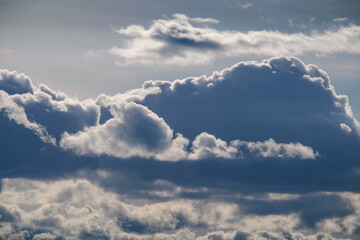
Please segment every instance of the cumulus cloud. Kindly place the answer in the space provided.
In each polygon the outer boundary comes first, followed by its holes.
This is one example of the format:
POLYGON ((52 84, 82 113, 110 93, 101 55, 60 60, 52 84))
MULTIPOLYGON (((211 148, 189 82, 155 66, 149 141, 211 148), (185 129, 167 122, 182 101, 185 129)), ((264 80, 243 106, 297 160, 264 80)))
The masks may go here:
MULTIPOLYGON (((71 98, 44 85, 34 86, 29 79, 32 91, 13 92, 1 90, 1 95, 5 100, 0 103, 15 107, 23 124, 16 124, 6 111, 0 117, 0 129, 2 133, 0 148, 5 157, 1 159, 2 167, 0 173, 1 177, 27 176, 33 178, 45 178, 76 174, 81 169, 101 169, 127 172, 134 179, 135 189, 147 181, 165 180, 181 186, 206 187, 210 192, 183 193, 188 196, 210 195, 212 190, 260 192, 266 190, 283 192, 290 191, 358 191, 359 176, 355 170, 360 168, 357 158, 359 154, 359 124, 352 114, 348 98, 337 94, 326 73, 312 64, 306 65, 295 57, 277 57, 260 62, 242 62, 209 76, 192 77, 173 81, 146 81, 141 88, 113 96, 101 95, 97 98, 81 101, 71 98), (51 139, 56 139, 56 146, 50 147, 43 138, 43 144, 36 136, 45 136, 46 131, 51 139), (42 126, 41 135, 36 129, 42 126), (306 161, 302 159, 315 159, 315 161, 306 161), (21 141, 15 136, 22 136, 21 141), (202 160, 198 161, 185 161, 181 160, 202 160)), ((126 190, 115 184, 126 179, 113 177, 113 181, 108 181, 105 187, 115 191, 126 190)), ((22 86, 16 78, 17 73, 13 73, 14 77, 8 77, 6 85, 22 86)))
MULTIPOLYGON (((9 118, 35 132, 45 142, 50 142, 55 145, 57 139, 61 148, 73 151, 80 155, 107 155, 122 158, 138 157, 153 158, 165 161, 173 161, 189 159, 194 160, 210 158, 237 158, 243 155, 239 147, 244 147, 246 142, 237 140, 237 144, 229 144, 224 141, 204 132, 195 137, 191 145, 191 151, 187 151, 190 141, 180 133, 174 135, 173 131, 164 120, 146 107, 136 102, 142 102, 146 96, 162 92, 158 87, 148 87, 132 91, 112 97, 101 95, 95 100, 89 99, 81 102, 68 97, 64 93, 54 91, 47 86, 42 84, 38 87, 34 86, 30 78, 23 74, 3 70, 1 82, 1 106, 9 118)), ((289 158, 303 156, 283 153, 298 147, 305 147, 300 144, 296 145, 292 148, 280 147, 273 140, 272 144, 282 149, 282 153, 278 150, 271 153, 263 154, 263 150, 256 146, 248 147, 249 153, 253 152, 260 157, 281 157, 285 156, 289 158)), ((309 148, 310 153, 305 158, 314 158, 313 150, 309 148)))
POLYGON ((187 151, 186 148, 189 144, 189 140, 178 133, 174 139, 172 131, 164 121, 147 109, 140 105, 129 103, 126 110, 121 111, 122 117, 110 119, 104 124, 92 127, 72 135, 65 132, 60 142, 60 147, 67 150, 72 150, 81 155, 100 155, 104 154, 120 158, 142 157, 147 158, 153 158, 163 161, 194 160, 198 160, 212 158, 222 158, 229 159, 253 157, 264 158, 284 158, 307 159, 315 159, 318 154, 311 147, 305 146, 299 143, 277 143, 272 139, 262 142, 250 142, 238 140, 231 141, 230 144, 209 134, 204 132, 198 135, 191 144, 191 151, 187 151))
POLYGON ((1 70, 0 91, 2 99, 2 108, 5 108, 9 117, 35 131, 41 136, 47 136, 54 144, 54 138, 59 139, 60 135, 65 131, 76 132, 87 126, 95 125, 99 119, 99 107, 92 101, 86 101, 81 102, 75 99, 69 98, 64 93, 51 90, 48 86, 42 84, 38 87, 33 85, 30 78, 24 74, 20 74, 6 70, 1 70), (26 120, 31 123, 25 124, 26 120), (5 103, 8 103, 6 108, 5 103))
MULTIPOLYGON (((147 155, 163 160, 196 159, 210 157, 235 158, 245 154, 248 158, 251 154, 264 157, 314 159, 323 151, 326 155, 329 145, 337 145, 336 141, 323 138, 329 130, 337 133, 339 138, 345 137, 343 132, 352 133, 351 138, 358 139, 359 131, 359 124, 353 116, 347 97, 343 95, 337 95, 326 73, 313 65, 306 65, 296 58, 278 57, 258 63, 254 62, 243 62, 209 76, 194 77, 173 81, 148 81, 144 83, 143 88, 113 97, 102 96, 98 100, 103 106, 111 109, 120 101, 133 101, 147 107, 163 120, 162 124, 170 127, 166 146, 162 150, 147 155), (177 133, 182 134, 175 136, 177 140, 173 142, 172 128, 177 133), (185 151, 186 146, 191 146, 191 151, 185 151), (187 116, 194 116, 191 122, 187 116), (190 139, 195 139, 190 145, 190 139), (315 137, 314 132, 319 132, 315 137)), ((96 150, 103 153, 120 157, 120 153, 116 155, 117 150, 96 150)), ((106 128, 107 124, 93 127, 94 132, 97 128, 106 128)), ((111 138, 106 136, 107 146, 111 146, 111 138)), ((63 147, 66 140, 69 135, 65 135, 63 147)), ((116 131, 110 131, 111 135, 116 131)))
MULTIPOLYGON (((152 24, 147 28, 137 25, 133 25, 117 30, 118 33, 126 36, 129 38, 123 46, 111 48, 108 52, 113 55, 120 57, 118 64, 171 64, 180 65, 207 64, 219 57, 232 57, 244 55, 274 56, 279 55, 299 55, 310 54, 323 55, 337 53, 349 53, 360 54, 360 27, 356 25, 343 26, 335 29, 330 29, 323 32, 317 32, 315 31, 310 34, 300 33, 285 33, 269 30, 244 32, 234 31, 223 31, 217 30, 208 26, 197 26, 196 23, 216 23, 216 19, 211 19, 191 18, 182 14, 174 14, 171 19, 164 19, 154 20, 152 24)), ((244 4, 240 6, 244 8, 252 6, 251 4, 244 4)), ((345 20, 338 18, 334 22, 340 22, 345 20)))
POLYGON ((196 137, 192 144, 192 151, 188 157, 190 159, 205 159, 210 157, 225 158, 250 158, 255 156, 259 158, 285 158, 308 159, 315 159, 318 154, 311 148, 298 143, 291 143, 287 144, 283 143, 277 143, 271 138, 263 142, 250 142, 239 140, 232 140, 229 144, 225 141, 218 139, 214 136, 207 133, 202 133, 196 137))
POLYGON ((326 73, 313 65, 306 65, 297 58, 276 57, 262 62, 242 62, 220 72, 215 72, 210 76, 193 77, 174 81, 146 81, 142 87, 152 89, 152 93, 145 97, 140 103, 146 106, 161 117, 177 132, 182 133, 185 137, 194 138, 204 131, 226 141, 241 139, 250 142, 265 141, 271 138, 278 142, 298 142, 312 147, 327 144, 332 140, 323 138, 328 130, 334 131, 339 137, 344 136, 342 124, 346 124, 357 138, 360 132, 359 123, 353 116, 347 96, 343 95, 337 95, 326 73), (187 121, 187 116, 192 116, 192 121, 187 121), (154 92, 153 88, 159 88, 158 92, 154 92), (314 131, 318 133, 314 136, 314 131))

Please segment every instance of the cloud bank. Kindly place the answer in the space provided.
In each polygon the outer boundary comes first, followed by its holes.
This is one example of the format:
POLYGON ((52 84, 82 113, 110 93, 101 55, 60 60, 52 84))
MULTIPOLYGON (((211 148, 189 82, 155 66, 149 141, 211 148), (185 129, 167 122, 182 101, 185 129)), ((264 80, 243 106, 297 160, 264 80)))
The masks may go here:
POLYGON ((314 31, 310 34, 300 33, 282 33, 278 31, 268 31, 270 30, 244 32, 234 31, 221 31, 203 24, 205 23, 210 24, 218 22, 214 19, 191 18, 182 14, 175 14, 169 19, 164 19, 154 20, 152 24, 147 28, 139 25, 132 25, 115 31, 129 38, 123 46, 111 48, 108 52, 113 55, 120 57, 118 64, 156 64, 195 65, 207 64, 219 57, 234 57, 244 55, 273 56, 280 55, 293 55, 300 56, 306 54, 325 55, 337 53, 345 53, 360 54, 360 27, 356 25, 341 26, 321 32, 314 31))
MULTIPOLYGON (((97 98, 80 101, 69 97, 64 93, 54 91, 44 85, 34 86, 29 77, 2 69, 1 90, 4 128, 3 149, 9 156, 5 160, 11 167, 15 161, 33 158, 22 151, 24 155, 15 154, 17 145, 7 141, 6 136, 13 138, 11 133, 13 126, 8 126, 6 118, 12 119, 41 138, 42 142, 36 142, 38 149, 47 149, 49 156, 54 159, 69 158, 80 158, 78 168, 89 158, 95 163, 99 158, 131 159, 135 158, 173 162, 185 160, 234 160, 248 164, 253 161, 251 168, 255 171, 257 162, 268 161, 286 168, 293 168, 291 164, 279 163, 291 160, 297 165, 299 161, 314 160, 324 165, 331 163, 338 164, 339 159, 343 159, 344 171, 355 171, 357 150, 359 142, 359 122, 353 117, 347 96, 337 95, 326 73, 313 65, 306 65, 297 58, 278 57, 260 62, 242 62, 209 76, 191 77, 185 79, 172 81, 146 81, 141 88, 113 96, 101 95, 97 98), (49 149, 48 142, 54 146, 49 149)), ((41 163, 45 153, 40 151, 35 154, 41 163)), ((30 133, 25 134, 21 128, 15 127, 21 134, 33 139, 30 133)), ((310 171, 319 171, 307 163, 302 163, 310 171)), ((34 155, 34 151, 29 143, 27 148, 34 155)), ((61 164, 62 160, 53 161, 54 165, 61 164)), ((23 137, 26 145, 27 138, 23 137)))
POLYGON ((138 157, 153 158, 164 161, 195 160, 211 157, 220 158, 243 158, 243 152, 252 153, 259 157, 267 157, 315 159, 317 153, 311 148, 298 143, 277 143, 272 139, 265 142, 252 143, 241 140, 234 140, 227 143, 206 132, 199 133, 191 144, 191 151, 185 150, 191 142, 180 133, 174 134, 172 130, 162 118, 138 102, 149 96, 162 92, 158 87, 147 86, 141 90, 135 90, 125 94, 113 97, 101 96, 95 100, 86 100, 81 102, 70 98, 63 93, 54 91, 44 85, 34 86, 29 78, 23 74, 2 70, 1 89, 2 107, 9 118, 35 132, 45 142, 50 142, 55 146, 57 140, 60 147, 67 150, 73 150, 80 155, 106 155, 122 158, 138 157), (102 117, 107 114, 108 119, 102 117))
MULTIPOLYGON (((259 62, 242 62, 208 76, 192 77, 170 81, 146 81, 141 88, 112 96, 103 94, 94 99, 80 101, 43 85, 35 86, 28 76, 1 69, 0 90, 0 164, 1 189, 0 198, 0 238, 39 239, 266 239, 349 239, 359 237, 360 147, 360 124, 353 116, 347 96, 337 94, 326 73, 314 65, 306 65, 296 57, 276 57, 259 62)), ((213 22, 210 18, 201 24, 213 22)))
POLYGON ((159 201, 149 201, 141 203, 141 199, 130 199, 123 195, 107 192, 85 179, 69 180, 61 180, 49 182, 34 181, 21 179, 3 179, 4 188, 0 195, 0 227, 0 237, 5 239, 11 237, 19 239, 29 238, 34 239, 177 239, 304 239, 351 239, 345 236, 359 236, 351 234, 359 228, 360 198, 359 194, 347 193, 317 193, 300 196, 292 195, 270 194, 262 196, 239 196, 233 197, 233 201, 227 201, 194 199, 190 200, 176 198, 159 201), (339 238, 331 236, 334 233, 338 233, 339 238))

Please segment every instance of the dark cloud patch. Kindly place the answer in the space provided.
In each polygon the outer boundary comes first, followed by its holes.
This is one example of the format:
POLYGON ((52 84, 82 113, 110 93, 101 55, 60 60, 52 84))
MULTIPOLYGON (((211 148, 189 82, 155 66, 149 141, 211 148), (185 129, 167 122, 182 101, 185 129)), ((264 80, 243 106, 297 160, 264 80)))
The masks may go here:
POLYGON ((248 238, 248 234, 241 232, 237 232, 234 238, 234 240, 247 240, 248 238))
POLYGON ((0 116, 0 130, 1 134, 0 141, 1 163, 0 178, 17 177, 22 177, 39 179, 48 178, 55 178, 71 174, 75 174, 79 169, 86 168, 95 168, 98 159, 90 158, 78 158, 72 154, 63 151, 49 144, 44 143, 43 141, 30 130, 18 124, 14 121, 9 119, 1 113, 0 116))
POLYGON ((3 222, 15 222, 17 220, 18 216, 16 216, 11 213, 4 207, 0 205, 0 223, 3 222))
POLYGON ((241 210, 251 214, 261 215, 297 213, 301 218, 301 222, 299 227, 305 226, 306 227, 315 227, 315 224, 324 219, 331 218, 341 218, 355 213, 355 210, 351 204, 351 202, 337 195, 325 194, 317 194, 313 195, 305 195, 295 199, 287 200, 253 200, 241 199, 239 202, 241 210))
MULTIPOLYGON (((356 158, 360 153, 359 123, 352 117, 347 97, 336 95, 325 72, 312 65, 305 66, 299 59, 279 57, 260 63, 241 63, 209 77, 190 78, 173 82, 145 82, 144 87, 156 86, 161 89, 161 93, 148 95, 141 103, 147 106, 165 120, 176 132, 180 132, 186 137, 191 139, 203 132, 209 133, 228 141, 239 138, 251 141, 265 140, 271 138, 278 142, 300 142, 317 150, 321 154, 316 162, 283 162, 275 161, 257 162, 235 163, 222 163, 217 167, 207 163, 203 173, 197 173, 206 178, 207 173, 211 178, 224 177, 238 183, 243 182, 245 190, 248 183, 264 187, 269 183, 279 189, 296 183, 296 189, 338 188, 340 182, 346 181, 351 190, 358 191, 359 178, 349 173, 360 166, 356 158), (341 126, 343 122, 352 130, 346 132, 341 126)), ((199 163, 193 163, 194 167, 199 163)))
POLYGON ((82 230, 79 236, 79 239, 82 240, 110 240, 110 239, 104 232, 100 230, 96 230, 89 232, 88 232, 84 230, 83 232, 82 230))
POLYGON ((105 122, 113 117, 110 110, 109 109, 105 107, 101 107, 100 110, 100 117, 99 122, 100 124, 104 124, 105 122))
POLYGON ((167 137, 167 133, 165 129, 159 123, 158 125, 157 119, 150 118, 144 109, 138 108, 134 106, 129 107, 128 114, 124 115, 124 122, 123 133, 126 137, 121 136, 120 139, 124 139, 131 146, 137 145, 141 145, 145 146, 149 151, 153 150, 160 149, 166 145, 167 137))
POLYGON ((297 140, 301 142, 312 142, 311 146, 323 141, 318 141, 328 129, 339 136, 345 135, 340 127, 342 120, 356 131, 351 118, 345 112, 343 104, 348 101, 345 97, 335 96, 330 87, 328 78, 325 73, 318 71, 316 67, 310 65, 307 70, 305 65, 296 59, 277 58, 261 64, 242 63, 209 77, 191 78, 171 83, 167 82, 146 82, 145 87, 156 86, 163 90, 158 94, 148 95, 142 103, 159 115, 176 131, 192 139, 202 132, 207 132, 228 141, 240 138, 253 141, 266 140, 271 137, 284 142, 297 140), (309 137, 310 133, 319 133, 309 137), (313 79, 307 79, 310 74, 313 79))
MULTIPOLYGON (((173 163, 155 161, 140 159, 130 159, 125 162, 121 162, 114 160, 101 161, 99 165, 100 168, 112 170, 114 168, 126 170, 126 173, 136 178, 139 182, 153 181, 160 179, 167 180, 177 185, 188 187, 207 187, 211 189, 222 190, 233 192, 251 193, 268 192, 299 193, 319 191, 349 191, 360 192, 359 184, 360 178, 356 175, 352 175, 347 171, 342 171, 333 166, 327 168, 317 162, 310 162, 304 163, 299 161, 290 163, 276 159, 268 159, 269 161, 240 162, 233 160, 225 160, 221 162, 217 159, 192 162, 184 161, 173 163)), ((115 191, 122 188, 110 179, 106 181, 106 186, 115 191)), ((206 193, 183 193, 187 196, 191 196, 196 197, 197 194, 208 196, 206 193)))
POLYGON ((71 133, 75 133, 81 130, 85 127, 96 125, 98 121, 98 113, 96 108, 92 109, 84 109, 84 107, 79 104, 70 104, 66 106, 66 111, 61 111, 58 109, 56 109, 52 106, 46 106, 46 103, 40 102, 30 102, 26 104, 25 110, 28 116, 30 121, 34 121, 45 126, 48 132, 59 140, 61 135, 65 131, 71 133))

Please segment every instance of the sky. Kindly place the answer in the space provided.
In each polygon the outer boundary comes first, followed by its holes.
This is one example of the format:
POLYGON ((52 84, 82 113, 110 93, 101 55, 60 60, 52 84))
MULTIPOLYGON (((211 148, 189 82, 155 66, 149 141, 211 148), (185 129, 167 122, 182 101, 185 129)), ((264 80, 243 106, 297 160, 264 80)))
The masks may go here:
POLYGON ((355 0, 287 1, 283 0, 223 1, 164 1, 160 0, 142 1, 66 1, 16 1, 0 0, 0 239, 246 239, 360 239, 360 55, 360 2, 355 0))

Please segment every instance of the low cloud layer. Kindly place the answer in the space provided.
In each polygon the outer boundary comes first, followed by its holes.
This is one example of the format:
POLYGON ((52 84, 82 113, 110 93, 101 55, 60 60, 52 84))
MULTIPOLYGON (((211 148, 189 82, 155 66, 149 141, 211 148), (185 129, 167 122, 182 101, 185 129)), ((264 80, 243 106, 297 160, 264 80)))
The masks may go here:
MULTIPOLYGON (((234 57, 244 55, 275 56, 278 55, 293 55, 300 56, 306 54, 324 55, 338 53, 347 53, 360 54, 360 27, 356 25, 341 26, 321 32, 313 32, 309 34, 301 33, 284 33, 269 30, 244 32, 232 31, 221 31, 205 24, 214 24, 218 22, 214 19, 191 18, 182 14, 174 14, 171 18, 154 20, 152 24, 147 28, 143 26, 133 25, 117 30, 118 33, 126 36, 129 38, 123 46, 117 46, 110 49, 108 53, 120 57, 119 64, 169 64, 180 65, 207 64, 219 57, 234 57)), ((246 3, 244 6, 249 7, 246 3)))
POLYGON ((302 196, 292 195, 271 194, 260 196, 235 196, 232 201, 195 199, 189 200, 178 198, 159 201, 148 201, 144 199, 130 199, 123 195, 107 192, 87 180, 81 178, 76 180, 63 180, 48 182, 33 181, 21 179, 3 179, 4 190, 0 193, 0 238, 10 238, 23 239, 27 237, 33 239, 180 239, 285 239, 349 239, 353 237, 358 237, 360 205, 360 194, 344 193, 315 193, 302 196))

